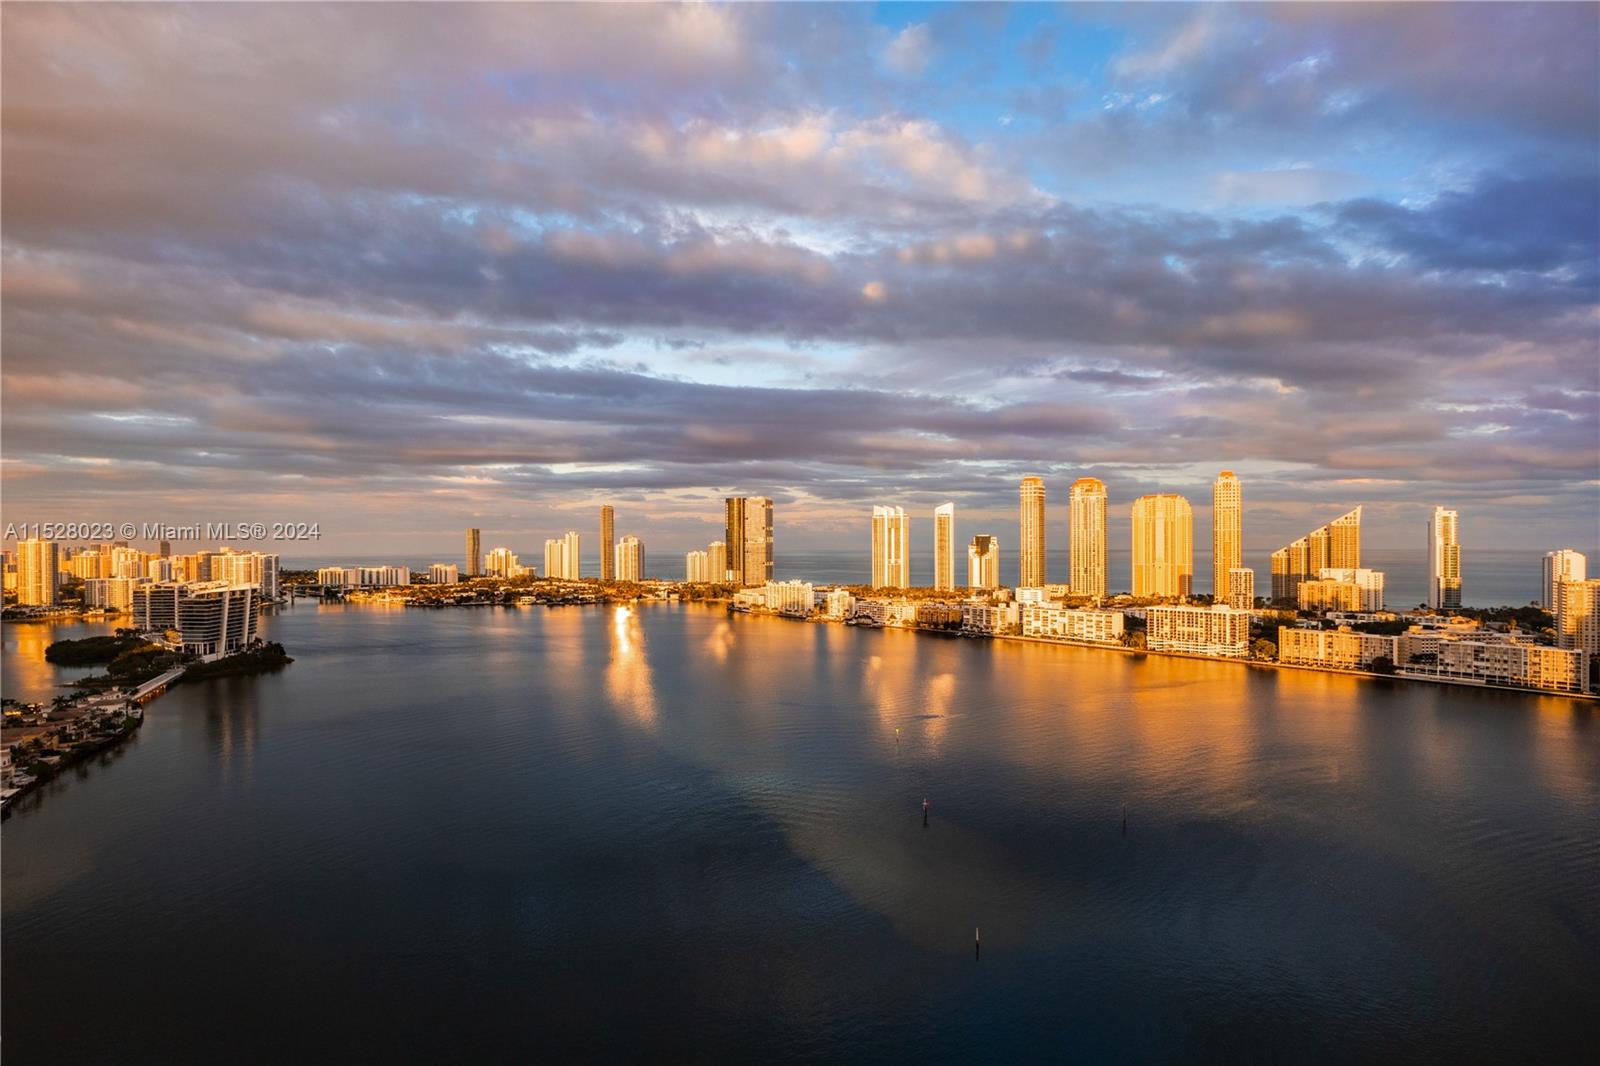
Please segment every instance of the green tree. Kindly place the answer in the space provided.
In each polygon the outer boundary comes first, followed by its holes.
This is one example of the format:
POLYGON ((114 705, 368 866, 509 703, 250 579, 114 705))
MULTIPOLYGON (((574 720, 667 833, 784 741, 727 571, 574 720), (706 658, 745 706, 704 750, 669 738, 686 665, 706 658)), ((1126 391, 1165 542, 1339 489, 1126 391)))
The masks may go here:
POLYGON ((1256 640, 1252 646, 1252 654, 1254 658, 1261 660, 1276 660, 1278 651, 1276 644, 1272 641, 1263 638, 1256 640))
POLYGON ((1395 664, 1391 658, 1387 656, 1379 656, 1370 661, 1369 668, 1371 672, 1384 675, 1393 675, 1396 671, 1395 664))

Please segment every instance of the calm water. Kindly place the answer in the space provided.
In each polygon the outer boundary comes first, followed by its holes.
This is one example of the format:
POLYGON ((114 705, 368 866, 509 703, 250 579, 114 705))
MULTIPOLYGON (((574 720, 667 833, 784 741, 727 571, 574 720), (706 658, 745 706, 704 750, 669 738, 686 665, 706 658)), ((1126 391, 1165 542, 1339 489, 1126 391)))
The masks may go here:
MULTIPOLYGON (((1594 709, 1569 701, 1065 649, 725 616, 710 607, 415 612, 306 604, 270 621, 298 661, 277 675, 180 686, 152 704, 146 728, 120 755, 60 782, 4 824, 3 1032, 6 1062, 300 1062, 600 1059, 995 1061, 1578 1061, 1600 1035, 1600 728, 1594 709)), ((5 626, 5 683, 47 684, 23 627, 5 626)))

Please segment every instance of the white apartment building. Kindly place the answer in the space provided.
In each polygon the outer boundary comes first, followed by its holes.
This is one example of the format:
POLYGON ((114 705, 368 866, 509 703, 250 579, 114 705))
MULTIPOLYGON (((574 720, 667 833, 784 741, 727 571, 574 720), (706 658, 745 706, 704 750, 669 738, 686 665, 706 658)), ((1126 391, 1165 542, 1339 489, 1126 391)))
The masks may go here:
POLYGON ((455 584, 460 581, 459 567, 455 564, 436 563, 429 566, 429 579, 432 584, 437 585, 455 584))
POLYGON ((1124 629, 1124 617, 1122 611, 1067 608, 1055 603, 1029 603, 1020 605, 1020 629, 1022 636, 1120 645, 1124 629))
POLYGON ((1280 626, 1278 632, 1278 661, 1288 664, 1344 669, 1365 669, 1381 656, 1397 666, 1401 661, 1400 637, 1363 633, 1344 628, 1329 630, 1280 626))
POLYGON ((136 587, 147 582, 147 578, 136 578, 113 577, 88 579, 84 582, 83 599, 85 607, 131 611, 134 591, 136 587))
POLYGON ((770 581, 766 582, 764 588, 765 597, 764 604, 768 610, 787 614, 810 615, 815 603, 814 587, 811 583, 796 580, 782 582, 770 581))
POLYGON ((1586 555, 1573 549, 1561 549, 1545 553, 1542 564, 1542 584, 1543 594, 1541 602, 1545 609, 1555 613, 1558 607, 1559 585, 1571 581, 1585 581, 1586 575, 1586 555))
POLYGON ((1178 652, 1215 657, 1247 657, 1249 652, 1250 612, 1220 603, 1210 607, 1180 606, 1152 606, 1146 609, 1147 631, 1146 640, 1149 650, 1178 652))
POLYGON ((140 630, 159 633, 174 632, 173 640, 186 653, 209 659, 244 650, 256 641, 258 591, 253 585, 216 581, 201 582, 142 583, 136 586, 133 597, 134 623, 140 630))
POLYGON ((964 632, 991 636, 1015 634, 1020 630, 1020 606, 1014 602, 994 603, 979 601, 966 601, 961 604, 961 627, 964 632))

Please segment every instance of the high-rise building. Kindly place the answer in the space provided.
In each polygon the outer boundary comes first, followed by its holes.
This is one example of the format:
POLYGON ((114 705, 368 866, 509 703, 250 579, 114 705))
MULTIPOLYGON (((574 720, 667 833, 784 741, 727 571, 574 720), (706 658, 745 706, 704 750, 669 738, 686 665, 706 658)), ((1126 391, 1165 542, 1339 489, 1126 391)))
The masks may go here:
POLYGON ((1018 587, 1041 587, 1047 580, 1046 551, 1046 495, 1043 480, 1034 474, 1022 478, 1020 487, 1019 542, 1019 566, 1018 587))
MULTIPOLYGON (((507 547, 496 547, 484 556, 484 576, 493 578, 508 579, 524 576, 528 571, 520 562, 518 556, 507 547)), ((552 543, 560 545, 559 541, 546 541, 546 557, 548 566, 550 547, 552 543)))
POLYGON ((616 546, 614 531, 614 507, 604 504, 600 509, 600 546, 601 576, 602 580, 612 580, 618 578, 615 552, 616 546))
POLYGON ((726 534, 725 541, 728 560, 729 581, 736 586, 763 585, 772 578, 774 542, 772 500, 765 497, 731 497, 725 499, 726 515, 726 534))
POLYGON ((1436 506, 1428 523, 1428 542, 1430 569, 1428 596, 1428 605, 1436 610, 1458 608, 1462 605, 1461 553, 1458 534, 1459 512, 1436 506))
POLYGON ((1193 569, 1192 508, 1184 497, 1174 494, 1155 494, 1141 497, 1135 501, 1132 510, 1132 591, 1134 596, 1153 597, 1185 597, 1191 594, 1193 569))
POLYGON ((703 550, 687 552, 685 556, 685 580, 689 583, 707 583, 711 581, 709 574, 708 557, 708 552, 703 550))
POLYGON ((643 581, 645 573, 645 559, 643 542, 637 536, 625 535, 614 546, 614 572, 615 580, 624 581, 643 581))
POLYGON ((480 528, 467 528, 466 535, 465 566, 462 572, 469 577, 481 576, 482 571, 482 562, 480 528))
POLYGON ((1107 590, 1107 495, 1105 485, 1098 478, 1086 477, 1073 482, 1069 494, 1069 518, 1070 590, 1074 595, 1103 599, 1107 590))
POLYGON ((164 539, 159 541, 158 557, 164 559, 170 557, 171 553, 170 541, 164 539))
POLYGON ((949 590, 955 588, 955 507, 953 502, 946 502, 934 509, 934 589, 949 590))
POLYGON ((256 587, 249 585, 212 581, 184 583, 139 583, 134 587, 132 602, 135 626, 144 631, 175 631, 184 651, 209 660, 248 648, 257 638, 256 587))
POLYGON ((888 587, 903 588, 910 586, 909 517, 903 507, 880 506, 873 507, 871 530, 872 534, 871 555, 871 585, 876 588, 888 587))
POLYGON ((1242 566, 1242 488, 1239 480, 1231 470, 1220 471, 1213 485, 1212 533, 1213 597, 1215 601, 1226 601, 1229 587, 1229 571, 1242 566))
POLYGON ((1271 557, 1272 595, 1273 600, 1296 601, 1300 581, 1316 578, 1323 568, 1351 569, 1360 568, 1360 527, 1362 508, 1358 507, 1273 553, 1271 557))
POLYGON ((1556 616, 1558 644, 1561 648, 1581 650, 1591 656, 1600 655, 1600 578, 1564 582, 1558 587, 1556 616))
POLYGON ((550 539, 545 542, 545 577, 575 581, 580 578, 581 540, 578 531, 568 531, 561 539, 550 539))
POLYGON ((429 577, 430 582, 435 585, 441 585, 458 583, 460 579, 460 572, 457 566, 453 564, 435 563, 430 566, 429 577))
POLYGON ((1586 579, 1586 555, 1573 549, 1560 549, 1546 553, 1543 559, 1542 605, 1547 611, 1555 612, 1558 605, 1559 585, 1569 581, 1582 581, 1586 579))
POLYGON ((992 535, 974 535, 968 549, 968 586, 975 589, 994 589, 1000 586, 1000 551, 997 538, 992 535))
POLYGON ((728 568, 728 552, 726 543, 722 541, 713 541, 708 546, 706 553, 706 581, 720 584, 729 581, 728 568))
POLYGON ((26 539, 17 544, 17 601, 19 605, 49 606, 56 604, 59 566, 59 549, 56 542, 38 539, 26 539))
POLYGON ((1220 602, 1225 602, 1228 606, 1243 610, 1248 610, 1254 607, 1254 571, 1246 567, 1234 567, 1229 570, 1227 576, 1226 597, 1220 602))

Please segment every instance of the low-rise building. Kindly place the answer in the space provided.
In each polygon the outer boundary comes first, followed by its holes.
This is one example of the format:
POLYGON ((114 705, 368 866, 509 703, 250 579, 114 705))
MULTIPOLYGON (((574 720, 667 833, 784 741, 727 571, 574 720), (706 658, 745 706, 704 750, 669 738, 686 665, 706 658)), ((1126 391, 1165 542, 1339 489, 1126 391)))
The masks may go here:
POLYGON ((769 610, 785 614, 802 615, 809 615, 814 605, 814 586, 810 583, 797 580, 783 582, 767 581, 764 587, 764 606, 769 610))
POLYGON ((1048 639, 1056 639, 1120 645, 1124 629, 1124 616, 1121 611, 1067 608, 1055 603, 1029 604, 1020 605, 1020 631, 1023 636, 1048 639))
POLYGON ((1522 639, 1437 638, 1434 651, 1407 657, 1399 672, 1404 676, 1426 677, 1468 683, 1509 685, 1561 692, 1587 692, 1588 656, 1580 650, 1537 645, 1522 639))
POLYGON ((1399 637, 1357 632, 1345 627, 1334 630, 1280 626, 1278 632, 1278 660, 1286 664, 1315 666, 1334 669, 1366 669, 1380 658, 1385 658, 1395 665, 1400 661, 1399 637))
POLYGON ((1147 624, 1146 645, 1151 651, 1169 651, 1216 657, 1246 657, 1249 651, 1250 613, 1221 603, 1206 607, 1177 605, 1148 607, 1146 611, 1147 624))
POLYGON ((1016 634, 1020 627, 1020 605, 1009 602, 994 603, 983 601, 968 601, 961 604, 961 629, 967 633, 994 636, 1016 634))

